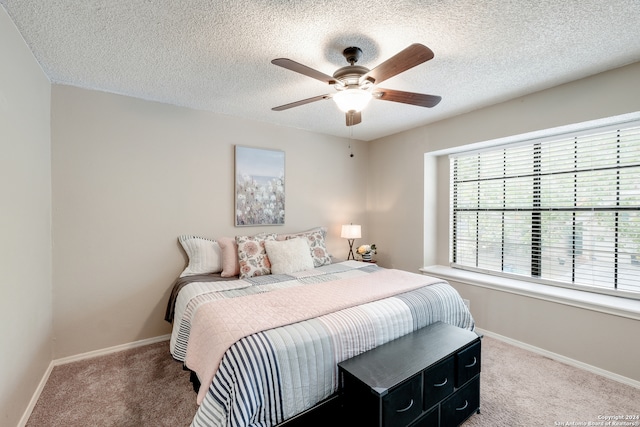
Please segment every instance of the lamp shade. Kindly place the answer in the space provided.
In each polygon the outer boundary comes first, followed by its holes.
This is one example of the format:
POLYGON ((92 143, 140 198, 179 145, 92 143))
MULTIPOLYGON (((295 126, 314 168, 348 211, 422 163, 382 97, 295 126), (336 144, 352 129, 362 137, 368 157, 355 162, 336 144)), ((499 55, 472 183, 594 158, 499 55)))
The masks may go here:
POLYGON ((372 96, 372 94, 368 91, 356 88, 349 88, 335 94, 333 98, 339 109, 345 112, 354 111, 359 112, 365 108, 372 96))
POLYGON ((361 238, 361 226, 359 225, 355 225, 352 224, 348 225, 342 225, 341 236, 343 238, 350 239, 354 239, 361 238))

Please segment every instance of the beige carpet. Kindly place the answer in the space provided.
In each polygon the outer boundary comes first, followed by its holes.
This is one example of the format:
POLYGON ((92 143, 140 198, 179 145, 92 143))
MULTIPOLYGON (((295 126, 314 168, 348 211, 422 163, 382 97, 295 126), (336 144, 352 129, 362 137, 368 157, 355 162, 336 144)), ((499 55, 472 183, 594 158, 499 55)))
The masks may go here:
MULTIPOLYGON (((620 415, 640 415, 640 389, 635 388, 559 362, 488 337, 484 337, 482 345, 481 400, 481 413, 473 416, 464 424, 465 427, 480 426, 550 426, 593 425, 605 420, 600 417, 620 415)), ((640 420, 636 420, 635 426, 640 426, 640 420)))
MULTIPOLYGON (((168 351, 168 341, 115 354, 55 367, 28 422, 28 427, 61 426, 188 426, 196 410, 195 395, 188 380, 188 373, 182 370, 180 363, 173 361, 168 351)), ((481 386, 481 414, 474 414, 463 426, 535 426, 588 425, 602 421, 601 416, 640 415, 640 390, 561 363, 485 336, 483 340, 481 386)))
POLYGON ((188 426, 197 408, 196 397, 191 386, 188 372, 182 370, 182 365, 172 359, 169 353, 168 341, 113 354, 54 367, 28 422, 27 427, 61 426, 69 427, 108 426, 128 427, 151 426, 188 426))

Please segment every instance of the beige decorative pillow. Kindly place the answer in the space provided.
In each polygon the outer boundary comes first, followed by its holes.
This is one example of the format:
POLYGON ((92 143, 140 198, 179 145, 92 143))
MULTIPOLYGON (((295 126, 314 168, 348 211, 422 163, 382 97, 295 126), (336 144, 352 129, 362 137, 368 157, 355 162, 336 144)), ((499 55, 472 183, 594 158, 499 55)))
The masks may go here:
POLYGON ((222 237, 217 240, 220 247, 222 255, 222 268, 221 277, 231 277, 238 276, 240 271, 238 256, 238 247, 235 238, 226 237, 222 237))
POLYGON ((238 246, 238 256, 240 271, 240 279, 256 276, 271 274, 271 264, 265 248, 265 241, 276 241, 276 234, 260 234, 253 236, 236 236, 236 242, 238 246))
POLYGON ((319 267, 323 265, 331 264, 331 257, 327 250, 325 242, 326 230, 323 228, 317 228, 310 231, 287 235, 285 239, 303 238, 307 240, 310 249, 310 253, 315 267, 319 267))
POLYGON ((300 238, 295 238, 283 241, 265 241, 265 248, 271 264, 271 274, 286 274, 306 270, 314 269, 314 263, 306 239, 300 238))
POLYGON ((214 240, 191 235, 180 235, 178 239, 188 257, 189 261, 187 266, 184 271, 180 274, 180 277, 202 274, 217 273, 222 271, 222 267, 221 250, 219 244, 214 240))
POLYGON ((292 238, 299 237, 308 233, 321 232, 326 238, 326 228, 324 227, 315 227, 310 229, 291 233, 287 233, 277 234, 277 238, 275 238, 279 241, 283 241, 292 238))

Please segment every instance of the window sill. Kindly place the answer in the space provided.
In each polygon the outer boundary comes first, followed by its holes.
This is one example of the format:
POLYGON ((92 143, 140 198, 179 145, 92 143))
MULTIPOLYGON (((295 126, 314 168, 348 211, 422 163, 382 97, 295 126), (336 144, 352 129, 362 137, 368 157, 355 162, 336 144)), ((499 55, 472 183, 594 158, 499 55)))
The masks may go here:
POLYGON ((632 319, 640 321, 640 300, 631 299, 588 292, 578 290, 533 283, 509 278, 456 269, 446 266, 437 265, 420 268, 420 271, 424 274, 469 285, 482 287, 544 300, 632 319))

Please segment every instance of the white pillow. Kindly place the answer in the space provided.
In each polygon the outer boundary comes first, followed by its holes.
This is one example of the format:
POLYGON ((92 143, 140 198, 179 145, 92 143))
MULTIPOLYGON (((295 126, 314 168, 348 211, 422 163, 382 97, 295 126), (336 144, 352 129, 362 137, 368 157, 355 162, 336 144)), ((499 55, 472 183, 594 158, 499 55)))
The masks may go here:
POLYGON ((306 239, 310 248, 311 256, 314 262, 314 267, 318 267, 332 263, 332 259, 326 247, 325 240, 326 234, 326 230, 323 226, 303 232, 292 234, 284 235, 283 239, 302 238, 306 239))
POLYGON ((265 242, 265 248, 271 264, 271 274, 284 274, 307 270, 314 268, 314 263, 311 255, 309 246, 306 239, 297 238, 281 241, 274 240, 265 242))
POLYGON ((188 265, 180 275, 180 277, 202 274, 217 273, 222 271, 222 253, 219 245, 215 240, 189 235, 181 235, 178 239, 189 259, 188 265))

